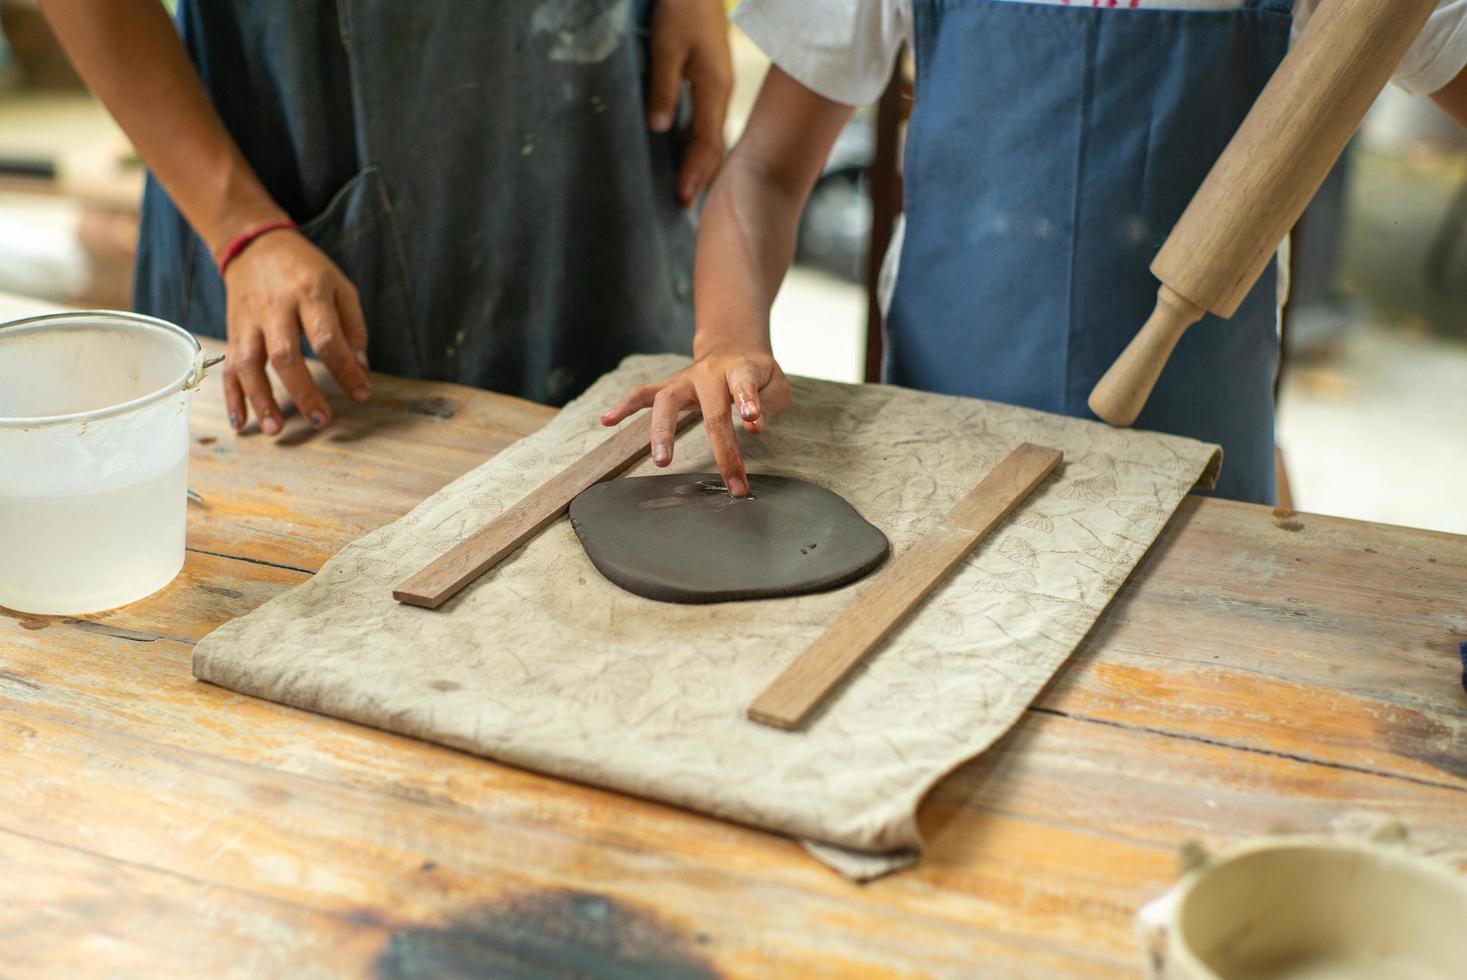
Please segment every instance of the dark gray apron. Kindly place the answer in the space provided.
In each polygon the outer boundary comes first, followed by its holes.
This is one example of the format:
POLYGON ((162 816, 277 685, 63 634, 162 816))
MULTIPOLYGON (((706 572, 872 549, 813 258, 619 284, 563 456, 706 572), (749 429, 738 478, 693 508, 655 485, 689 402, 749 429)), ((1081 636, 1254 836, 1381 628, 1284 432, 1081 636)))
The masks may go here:
MULTIPOLYGON (((679 208, 674 192, 681 136, 648 133, 643 94, 651 0, 501 0, 483 4, 430 0, 182 0, 177 14, 181 32, 218 112, 272 195, 357 286, 363 302, 372 368, 395 374, 455 381, 561 405, 629 353, 690 349, 693 218, 679 208)), ((225 335, 225 293, 207 250, 152 179, 145 192, 134 307, 211 337, 225 335)))

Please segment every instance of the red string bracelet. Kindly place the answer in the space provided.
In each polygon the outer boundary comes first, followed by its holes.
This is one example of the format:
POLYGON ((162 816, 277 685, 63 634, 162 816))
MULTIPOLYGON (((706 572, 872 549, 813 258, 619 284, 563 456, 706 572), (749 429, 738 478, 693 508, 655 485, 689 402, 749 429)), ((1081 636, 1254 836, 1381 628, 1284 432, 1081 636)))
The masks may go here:
POLYGON ((297 229, 296 223, 290 220, 279 220, 263 224, 247 230, 232 239, 223 251, 217 262, 219 273, 222 278, 230 263, 256 239, 269 232, 282 229, 297 229))

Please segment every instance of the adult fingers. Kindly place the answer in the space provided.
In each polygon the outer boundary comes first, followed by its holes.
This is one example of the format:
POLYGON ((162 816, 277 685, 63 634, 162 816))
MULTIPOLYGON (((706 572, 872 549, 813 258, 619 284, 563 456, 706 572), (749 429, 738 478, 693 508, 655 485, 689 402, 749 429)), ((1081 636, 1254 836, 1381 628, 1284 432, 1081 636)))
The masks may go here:
POLYGON ((355 400, 364 401, 371 396, 370 380, 365 376, 369 368, 367 354, 368 334, 357 290, 350 282, 346 282, 335 293, 335 304, 342 330, 352 357, 360 368, 363 374, 360 385, 346 389, 355 400))
POLYGON ((748 495, 748 481, 743 461, 737 445, 730 409, 730 397, 724 377, 697 384, 697 393, 703 416, 704 427, 719 471, 731 496, 742 497, 748 495))
POLYGON ((305 333, 316 355, 341 387, 356 401, 364 401, 371 395, 367 380, 345 335, 344 327, 339 318, 337 303, 318 300, 305 300, 300 307, 300 317, 305 333))
POLYGON ((266 329, 265 346, 269 364, 292 398, 301 415, 307 419, 314 428, 321 428, 331 419, 330 406, 312 378, 301 349, 301 332, 298 317, 292 313, 283 318, 273 321, 266 329))
POLYGON ((682 70, 688 56, 687 42, 666 37, 666 31, 654 30, 652 45, 647 118, 649 129, 657 133, 667 132, 672 126, 681 82, 682 70))
POLYGON ((601 416, 600 421, 603 426, 614 426, 633 414, 653 404, 654 399, 663 384, 646 384, 632 388, 610 409, 601 416))
POLYGON ((690 206, 710 183, 721 165, 725 154, 724 130, 727 107, 732 87, 732 75, 725 52, 723 58, 706 51, 691 62, 689 76, 692 91, 693 115, 691 126, 691 139, 685 151, 678 182, 678 194, 683 206, 690 206))
POLYGON ((260 425, 261 431, 268 435, 276 435, 282 430, 282 413, 274 397, 270 382, 265 372, 266 356, 263 336, 258 329, 247 331, 240 339, 238 346, 239 352, 235 370, 241 388, 260 425))
POLYGON ((655 465, 663 468, 672 462, 677 430, 677 422, 680 411, 696 401, 696 396, 688 385, 670 386, 661 389, 653 399, 650 427, 651 454, 655 465))
POLYGON ((237 433, 248 419, 248 413, 244 393, 240 383, 237 371, 238 353, 232 349, 228 353, 222 371, 222 381, 228 419, 231 429, 237 433))

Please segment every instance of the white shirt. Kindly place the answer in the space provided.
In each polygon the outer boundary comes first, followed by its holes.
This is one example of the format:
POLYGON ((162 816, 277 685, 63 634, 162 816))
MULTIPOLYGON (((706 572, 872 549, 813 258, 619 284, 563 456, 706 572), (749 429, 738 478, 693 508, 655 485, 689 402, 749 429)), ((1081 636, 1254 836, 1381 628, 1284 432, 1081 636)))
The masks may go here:
MULTIPOLYGON (((775 64, 808 88, 829 99, 851 105, 864 105, 876 101, 890 76, 896 54, 911 35, 912 0, 742 0, 732 18, 775 64)), ((1442 0, 1392 77, 1397 84, 1413 93, 1432 93, 1445 86, 1467 66, 1467 0, 1442 0)), ((1238 0, 1071 0, 1075 3, 1114 7, 1114 16, 1124 16, 1131 8, 1234 9, 1240 6, 1238 0)), ((1301 30, 1317 0, 1295 0, 1294 32, 1301 30)), ((1061 4, 1066 0, 1008 0, 1018 2, 1061 4)))

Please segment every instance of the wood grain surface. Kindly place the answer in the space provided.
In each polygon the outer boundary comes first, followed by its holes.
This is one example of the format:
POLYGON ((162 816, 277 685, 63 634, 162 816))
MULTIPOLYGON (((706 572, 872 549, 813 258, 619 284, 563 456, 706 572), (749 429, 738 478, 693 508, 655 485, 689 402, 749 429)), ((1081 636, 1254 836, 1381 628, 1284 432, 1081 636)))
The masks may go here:
POLYGON ((211 629, 302 581, 343 544, 389 520, 552 415, 543 407, 463 388, 373 377, 376 399, 317 434, 292 417, 283 441, 228 433, 216 379, 196 397, 190 483, 207 501, 191 508, 185 573, 156 596, 79 620, 0 612, 0 975, 10 978, 73 976, 762 976, 1137 977, 1143 966, 1130 921, 1137 908, 1170 885, 1183 840, 1219 848, 1284 824, 1313 832, 1387 813, 1403 819, 1426 850, 1467 849, 1467 709, 1456 645, 1467 638, 1467 538, 1190 497, 1071 660, 1004 741, 936 786, 919 813, 930 850, 917 868, 859 887, 816 864, 792 841, 669 807, 513 769, 435 746, 257 700, 191 680, 190 646, 211 629))
POLYGON ((1024 442, 1012 451, 919 540, 852 595, 849 608, 757 696, 747 709, 748 719, 786 730, 797 728, 828 695, 942 581, 951 568, 963 559, 1054 470, 1063 457, 1061 451, 1024 442))

